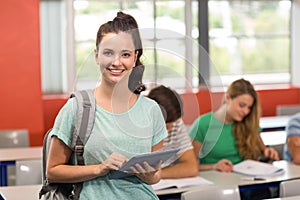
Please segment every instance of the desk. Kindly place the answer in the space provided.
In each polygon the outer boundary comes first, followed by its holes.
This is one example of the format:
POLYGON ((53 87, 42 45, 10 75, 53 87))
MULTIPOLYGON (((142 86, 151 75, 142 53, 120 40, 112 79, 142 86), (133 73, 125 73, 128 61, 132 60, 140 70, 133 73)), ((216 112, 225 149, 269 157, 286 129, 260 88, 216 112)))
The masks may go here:
POLYGON ((265 145, 272 145, 270 146, 274 145, 285 144, 286 142, 286 135, 287 135, 286 131, 282 130, 284 131, 271 131, 261 132, 260 135, 265 145))
POLYGON ((298 196, 285 197, 277 198, 268 199, 271 200, 299 200, 300 198, 300 196, 296 195, 298 196))
POLYGON ((22 186, 12 186, 0 187, 0 200, 5 199, 6 200, 18 200, 22 199, 27 200, 35 200, 39 199, 39 192, 42 186, 43 185, 26 185, 22 186), (2 196, 2 199, 1 198, 2 196))
POLYGON ((7 166, 10 165, 14 165, 16 160, 30 160, 41 159, 42 157, 42 147, 25 147, 23 148, 0 148, 0 173, 1 177, 0 182, 0 186, 7 186, 7 166))
POLYGON ((276 130, 285 130, 285 128, 287 124, 290 117, 291 116, 279 116, 261 117, 260 120, 260 126, 263 130, 261 131, 276 130))
POLYGON ((28 160, 41 159, 42 157, 42 147, 25 147, 23 148, 0 148, 0 161, 7 161, 24 160, 28 160))
MULTIPOLYGON (((205 171, 200 172, 200 176, 208 180, 213 182, 216 186, 237 185, 241 188, 256 185, 270 184, 274 183, 278 184, 282 181, 283 181, 296 178, 300 178, 300 165, 296 165, 292 163, 282 160, 281 161, 277 161, 273 162, 274 165, 278 167, 282 168, 286 171, 282 174, 274 175, 266 177, 266 180, 258 181, 245 180, 243 179, 244 175, 239 174, 235 173, 229 173, 221 172, 213 170, 205 171)), ((156 191, 157 196, 158 195, 166 195, 180 193, 199 188, 201 187, 194 187, 190 188, 184 188, 178 189, 174 188, 170 189, 156 191)), ((211 186, 201 186, 204 187, 210 187, 215 186, 213 185, 211 186)))
POLYGON ((279 182, 291 179, 300 178, 300 165, 296 165, 290 162, 284 161, 286 160, 280 160, 282 161, 277 161, 273 162, 273 165, 284 169, 286 171, 282 174, 273 175, 265 177, 266 179, 267 180, 259 181, 254 181, 244 180, 242 179, 243 175, 235 173, 227 173, 211 170, 213 171, 206 171, 200 172, 200 176, 215 183, 217 185, 230 185, 230 184, 234 185, 243 186, 257 184, 276 182, 279 182))

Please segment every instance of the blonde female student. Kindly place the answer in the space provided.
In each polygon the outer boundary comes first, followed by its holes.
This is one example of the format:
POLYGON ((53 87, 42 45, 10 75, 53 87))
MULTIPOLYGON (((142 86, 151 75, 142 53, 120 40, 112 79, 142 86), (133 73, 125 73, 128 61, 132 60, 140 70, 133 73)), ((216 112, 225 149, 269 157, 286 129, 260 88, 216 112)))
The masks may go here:
POLYGON ((275 160, 279 160, 278 154, 273 148, 269 148, 265 146, 260 136, 259 117, 260 119, 260 106, 258 96, 252 84, 248 81, 244 79, 240 79, 233 82, 232 83, 225 94, 223 104, 216 110, 199 117, 193 124, 189 132, 190 136, 193 140, 194 151, 199 160, 198 170, 210 170, 214 169, 224 172, 231 172, 233 169, 233 165, 247 159, 259 160, 263 156, 275 160))
POLYGON ((137 81, 133 83, 130 74, 136 70, 140 70, 141 64, 140 58, 143 52, 141 39, 136 20, 131 16, 122 12, 118 12, 116 17, 112 20, 100 26, 97 35, 95 53, 95 58, 102 75, 101 84, 94 89, 94 94, 96 105, 95 122, 90 136, 85 146, 84 156, 85 166, 76 166, 67 164, 71 154, 70 144, 72 135, 74 129, 77 107, 74 98, 69 99, 60 111, 56 119, 52 133, 52 139, 47 167, 46 175, 49 182, 58 182, 67 183, 83 182, 83 187, 80 194, 80 199, 109 199, 113 200, 120 199, 158 199, 150 185, 158 182, 161 177, 160 163, 156 166, 151 166, 146 162, 131 168, 136 175, 121 179, 110 179, 109 174, 113 171, 119 169, 128 159, 134 155, 156 151, 162 149, 162 141, 167 135, 164 119, 158 104, 154 101, 139 94, 145 88, 141 81, 137 81))

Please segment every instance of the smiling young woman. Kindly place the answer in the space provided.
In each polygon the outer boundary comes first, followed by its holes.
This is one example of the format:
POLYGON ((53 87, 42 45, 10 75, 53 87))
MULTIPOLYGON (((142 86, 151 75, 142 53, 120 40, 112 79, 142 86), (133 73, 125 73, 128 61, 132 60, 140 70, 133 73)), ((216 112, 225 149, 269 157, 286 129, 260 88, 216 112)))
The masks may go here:
POLYGON ((279 159, 278 153, 272 148, 267 148, 264 144, 260 136, 260 126, 259 128, 260 111, 259 98, 252 84, 248 81, 244 79, 238 79, 229 86, 224 96, 223 104, 215 111, 203 115, 196 119, 191 128, 189 134, 193 141, 194 150, 196 155, 199 159, 199 170, 209 170, 214 169, 225 172, 231 172, 233 169, 233 165, 247 159, 259 160, 263 156, 275 160, 279 159))
POLYGON ((122 199, 136 199, 137 195, 141 199, 158 199, 150 185, 159 181, 161 177, 161 167, 159 162, 156 166, 151 166, 147 163, 133 166, 134 175, 124 179, 110 179, 109 176, 112 170, 117 170, 134 155, 156 151, 162 148, 162 141, 167 135, 164 119, 158 104, 140 94, 145 88, 142 82, 143 65, 140 60, 143 50, 137 23, 133 17, 120 11, 114 19, 100 26, 97 34, 95 54, 95 58, 102 74, 101 83, 94 90, 94 96, 96 103, 95 121, 89 139, 85 145, 84 158, 86 165, 82 166, 67 165, 71 154, 70 143, 76 118, 77 106, 73 98, 68 101, 61 110, 56 118, 52 133, 52 139, 46 173, 49 182, 64 183, 84 182, 80 195, 80 199, 98 199, 102 197, 109 200, 122 199))

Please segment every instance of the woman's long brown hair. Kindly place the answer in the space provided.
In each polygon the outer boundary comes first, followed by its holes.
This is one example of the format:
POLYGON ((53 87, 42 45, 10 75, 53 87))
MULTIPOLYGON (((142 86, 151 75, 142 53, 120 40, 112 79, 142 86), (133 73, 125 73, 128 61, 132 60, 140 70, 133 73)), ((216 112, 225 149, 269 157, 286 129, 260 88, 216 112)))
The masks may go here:
POLYGON ((254 101, 250 112, 242 121, 238 122, 234 122, 233 130, 233 134, 236 140, 236 144, 240 154, 244 159, 252 159, 257 160, 261 153, 260 145, 258 141, 259 133, 260 106, 258 96, 252 84, 248 81, 244 79, 240 79, 233 82, 228 89, 227 93, 230 97, 232 99, 244 94, 248 94, 252 96, 254 101))

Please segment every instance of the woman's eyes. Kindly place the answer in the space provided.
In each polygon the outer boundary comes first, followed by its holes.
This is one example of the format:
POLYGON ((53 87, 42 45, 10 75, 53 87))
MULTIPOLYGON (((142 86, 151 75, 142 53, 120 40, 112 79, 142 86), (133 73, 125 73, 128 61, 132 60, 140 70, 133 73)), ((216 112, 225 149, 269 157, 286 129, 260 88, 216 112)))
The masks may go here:
POLYGON ((123 53, 122 56, 123 57, 130 57, 131 55, 132 54, 125 52, 127 53, 123 53))
POLYGON ((109 56, 113 55, 114 54, 110 51, 104 51, 103 53, 104 55, 109 56))
MULTIPOLYGON (((129 52, 122 52, 120 56, 121 57, 125 57, 126 58, 131 57, 131 53, 129 52)), ((104 51, 103 54, 107 56, 113 56, 114 54, 114 52, 110 51, 104 51)))
POLYGON ((247 107, 250 111, 252 108, 252 106, 247 106, 247 105, 243 103, 238 105, 242 108, 247 107))

